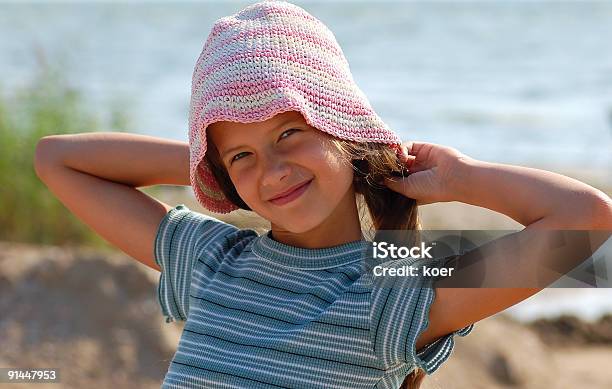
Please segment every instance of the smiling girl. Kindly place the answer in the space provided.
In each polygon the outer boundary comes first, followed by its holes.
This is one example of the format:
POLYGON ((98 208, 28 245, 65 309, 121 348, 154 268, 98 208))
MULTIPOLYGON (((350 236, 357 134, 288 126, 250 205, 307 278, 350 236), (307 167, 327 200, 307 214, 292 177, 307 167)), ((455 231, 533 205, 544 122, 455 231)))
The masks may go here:
POLYGON ((535 229, 611 229, 612 205, 607 195, 579 181, 547 171, 474 160, 453 148, 424 142, 403 142, 377 115, 353 79, 344 56, 330 29, 303 9, 287 2, 263 1, 216 21, 195 66, 192 84, 189 143, 131 134, 97 133, 47 136, 38 142, 35 165, 38 176, 71 211, 108 241, 145 265, 160 271, 158 298, 165 319, 186 321, 180 341, 162 386, 169 388, 417 388, 425 375, 434 373, 453 352, 455 335, 467 336, 477 322, 536 294, 541 288, 505 289, 451 289, 435 287, 431 279, 414 278, 412 287, 379 288, 362 263, 371 243, 365 237, 359 207, 367 211, 374 230, 419 230, 418 205, 456 200, 501 212, 527 227, 519 235, 535 229), (172 207, 145 194, 137 188, 160 184, 191 185, 200 204, 211 212, 228 213, 238 208, 252 211, 270 222, 270 230, 261 236, 251 229, 240 229, 211 216, 193 211, 182 204, 172 207))

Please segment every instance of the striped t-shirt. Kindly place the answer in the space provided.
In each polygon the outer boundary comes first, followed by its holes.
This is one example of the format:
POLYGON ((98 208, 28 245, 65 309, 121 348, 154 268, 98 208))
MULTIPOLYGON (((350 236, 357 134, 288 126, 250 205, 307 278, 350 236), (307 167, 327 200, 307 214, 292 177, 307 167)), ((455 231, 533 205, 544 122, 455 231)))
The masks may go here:
POLYGON ((418 367, 430 375, 453 353, 455 335, 465 336, 472 331, 473 324, 438 339, 415 352, 416 338, 427 328, 429 308, 435 296, 432 286, 387 288, 376 286, 371 272, 364 271, 363 253, 372 244, 365 239, 327 248, 307 249, 286 245, 274 240, 269 233, 259 236, 254 230, 240 229, 210 216, 195 212, 181 204, 170 210, 160 223, 155 240, 155 259, 161 270, 158 288, 158 300, 167 322, 178 320, 185 321, 183 332, 163 383, 162 388, 398 388, 405 377, 418 367))

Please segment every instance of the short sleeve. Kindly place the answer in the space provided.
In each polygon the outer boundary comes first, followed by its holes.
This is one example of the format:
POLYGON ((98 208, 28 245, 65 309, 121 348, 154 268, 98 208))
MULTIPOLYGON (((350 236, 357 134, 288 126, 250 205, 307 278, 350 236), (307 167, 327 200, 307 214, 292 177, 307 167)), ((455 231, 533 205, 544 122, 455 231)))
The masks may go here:
POLYGON ((193 270, 199 258, 203 256, 209 258, 215 255, 204 255, 218 251, 220 246, 227 245, 227 237, 240 229, 232 225, 221 221, 211 216, 192 211, 182 203, 169 210, 160 223, 158 227, 154 244, 155 261, 160 266, 161 272, 157 292, 159 304, 167 322, 178 320, 186 321, 189 310, 189 295, 193 270))
MULTIPOLYGON (((395 365, 402 362, 423 369, 428 375, 434 373, 453 353, 456 336, 466 336, 472 331, 474 323, 439 338, 433 342, 416 351, 416 340, 429 327, 429 313, 431 305, 435 298, 434 278, 417 276, 386 276, 383 282, 375 282, 372 292, 371 319, 375 322, 372 327, 375 352, 388 366, 395 365)), ((408 265, 418 266, 417 262, 413 261, 395 260, 391 266, 396 267, 408 265)), ((445 259, 428 262, 429 266, 439 266, 445 259)))
POLYGON ((431 285, 432 279, 426 281, 426 284, 415 303, 417 311, 421 311, 425 313, 419 319, 414 327, 408 332, 405 357, 407 362, 418 366, 425 371, 428 375, 434 373, 450 356, 454 349, 456 336, 460 336, 464 337, 471 333, 475 324, 471 324, 437 339, 416 352, 416 339, 429 327, 429 310, 435 298, 435 289, 431 285))

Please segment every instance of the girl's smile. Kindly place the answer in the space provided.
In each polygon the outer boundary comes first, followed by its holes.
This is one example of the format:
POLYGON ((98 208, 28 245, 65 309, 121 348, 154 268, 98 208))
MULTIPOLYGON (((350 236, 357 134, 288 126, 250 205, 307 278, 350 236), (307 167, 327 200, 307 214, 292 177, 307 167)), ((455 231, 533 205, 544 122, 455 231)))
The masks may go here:
POLYGON ((293 201, 301 196, 309 188, 311 183, 313 179, 307 181, 291 188, 287 191, 285 191, 278 195, 273 197, 269 201, 276 205, 283 205, 293 201))

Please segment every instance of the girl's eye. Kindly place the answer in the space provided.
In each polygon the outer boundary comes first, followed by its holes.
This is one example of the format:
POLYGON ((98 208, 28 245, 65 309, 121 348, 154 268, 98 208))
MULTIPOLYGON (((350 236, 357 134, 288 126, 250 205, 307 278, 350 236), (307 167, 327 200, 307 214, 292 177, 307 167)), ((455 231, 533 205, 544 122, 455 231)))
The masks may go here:
POLYGON ((289 129, 285 131, 281 134, 280 138, 283 139, 283 135, 287 133, 291 133, 291 131, 300 131, 299 129, 291 128, 293 129, 289 129))
MULTIPOLYGON (((247 152, 242 152, 237 154, 230 160, 230 163, 234 163, 233 162, 238 160, 242 158, 240 156, 244 154, 250 154, 247 152)), ((298 129, 293 128, 285 131, 281 134, 280 139, 283 139, 285 134, 289 133, 289 134, 293 131, 301 131, 298 129)))
POLYGON ((242 152, 237 154, 231 159, 230 163, 231 162, 233 162, 239 159, 241 158, 236 158, 243 154, 249 154, 246 152, 242 152))

